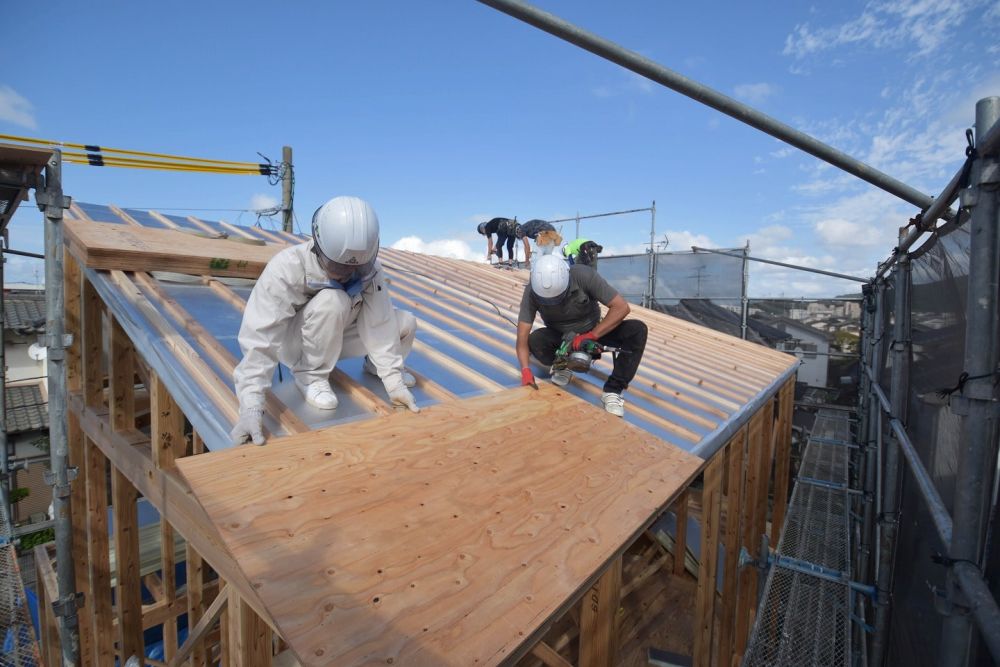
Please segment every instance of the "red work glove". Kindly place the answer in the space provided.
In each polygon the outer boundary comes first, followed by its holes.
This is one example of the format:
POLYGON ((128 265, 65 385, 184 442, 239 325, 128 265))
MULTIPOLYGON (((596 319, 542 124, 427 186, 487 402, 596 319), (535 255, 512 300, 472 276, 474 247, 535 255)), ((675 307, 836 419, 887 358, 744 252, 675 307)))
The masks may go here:
POLYGON ((579 351, 587 341, 596 341, 597 337, 591 332, 576 335, 573 339, 571 347, 573 351, 579 351))
POLYGON ((527 386, 535 384, 535 379, 532 372, 530 368, 524 367, 521 371, 521 386, 527 386))

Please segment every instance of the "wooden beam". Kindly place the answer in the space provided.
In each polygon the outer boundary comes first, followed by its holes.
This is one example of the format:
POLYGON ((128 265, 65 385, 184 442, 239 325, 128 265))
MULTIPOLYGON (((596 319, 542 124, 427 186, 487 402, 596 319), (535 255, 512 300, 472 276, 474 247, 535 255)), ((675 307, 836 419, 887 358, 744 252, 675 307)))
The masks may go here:
POLYGON ((779 423, 777 429, 777 442, 775 452, 775 474, 771 534, 771 545, 776 546, 782 531, 788 500, 791 439, 792 413, 794 406, 794 379, 789 379, 779 393, 779 423))
POLYGON ((620 606, 622 577, 622 561, 620 556, 614 559, 601 577, 584 598, 581 610, 579 667, 610 667, 615 664, 617 647, 616 617, 620 606))
POLYGON ((203 640, 224 610, 229 598, 229 587, 224 585, 214 601, 191 629, 186 640, 169 663, 169 667, 178 667, 191 655, 196 645, 203 646, 203 640))
POLYGON ((104 345, 102 332, 103 304, 95 288, 89 280, 85 280, 83 287, 82 310, 82 358, 83 390, 86 404, 91 407, 103 406, 104 398, 104 384, 105 370, 103 362, 104 345))
POLYGON ((725 497, 726 519, 724 542, 726 556, 724 566, 723 591, 721 600, 719 625, 720 631, 718 645, 719 665, 729 665, 734 651, 733 647, 734 627, 738 605, 738 592, 739 572, 737 555, 740 549, 740 526, 745 488, 745 465, 747 428, 743 427, 727 444, 728 456, 728 464, 726 472, 726 485, 728 492, 725 497))
MULTIPOLYGON (((150 383, 150 392, 151 426, 153 463, 159 470, 171 470, 175 468, 175 460, 184 454, 184 415, 157 374, 151 372, 150 383)), ((160 520, 160 552, 162 592, 164 601, 168 604, 172 604, 176 597, 176 586, 174 544, 175 539, 173 527, 166 521, 160 520)), ((163 636, 164 658, 169 661, 177 650, 177 619, 172 617, 165 620, 163 626, 163 636)))
POLYGON ((230 660, 234 665, 252 665, 256 667, 270 667, 272 663, 272 632, 270 627, 241 599, 236 591, 230 589, 228 593, 228 628, 230 660))
POLYGON ((137 520, 137 493, 129 480, 115 467, 112 472, 112 484, 114 535, 116 555, 116 606, 118 617, 120 656, 144 656, 144 646, 142 624, 142 607, 139 572, 139 554, 137 520))
POLYGON ((145 228, 118 224, 81 221, 67 218, 65 222, 66 242, 74 256, 86 267, 107 270, 140 271, 167 271, 195 275, 209 275, 254 278, 258 277, 267 263, 283 247, 275 245, 250 245, 229 240, 198 237, 178 230, 145 228))
MULTIPOLYGON (((761 485, 759 481, 760 469, 759 460, 763 455, 762 421, 764 410, 759 410, 750 420, 747 426, 747 445, 745 491, 742 512, 741 545, 755 555, 759 549, 759 535, 754 534, 759 493, 761 485)), ((756 595, 757 575, 753 568, 742 568, 739 573, 738 602, 734 643, 734 653, 740 657, 745 649, 756 604, 756 595)))
POLYGON ((687 539, 688 505, 689 496, 687 488, 681 494, 674 506, 676 521, 676 535, 675 540, 673 573, 678 576, 684 576, 686 569, 687 539))
POLYGON ((37 546, 33 549, 36 571, 39 612, 40 648, 44 664, 51 665, 63 664, 59 631, 59 625, 52 606, 53 602, 58 599, 58 586, 56 574, 52 564, 53 557, 50 553, 49 547, 54 547, 54 542, 37 546))
POLYGON ((206 392, 216 406, 232 424, 238 420, 238 409, 236 397, 232 391, 204 361, 192 347, 167 321, 131 280, 121 271, 110 271, 111 281, 116 284, 125 298, 144 315, 158 335, 170 346, 183 367, 206 392))
POLYGON ((532 649, 531 653, 540 660, 548 667, 573 667, 571 663, 560 655, 559 653, 545 642, 540 642, 532 649))
MULTIPOLYGON (((78 612, 80 656, 83 664, 94 664, 91 627, 92 619, 92 593, 89 575, 87 553, 89 541, 86 528, 87 496, 84 436, 75 415, 69 414, 66 421, 66 430, 69 465, 79 470, 77 478, 70 486, 70 511, 73 543, 72 550, 77 590, 83 595, 83 606, 78 612)), ((64 250, 64 311, 65 333, 71 335, 73 342, 66 348, 66 376, 67 386, 70 391, 79 391, 82 386, 81 328, 82 294, 81 274, 79 266, 68 252, 64 250)))
POLYGON ((721 510, 721 483, 723 464, 723 457, 720 452, 715 455, 709 463, 705 471, 702 499, 702 534, 700 554, 701 556, 697 588, 694 633, 694 667, 709 667, 712 663, 713 635, 715 624, 716 579, 718 556, 719 525, 721 510))
MULTIPOLYGON (((231 375, 239 362, 232 353, 198 322, 174 299, 170 297, 157 281, 144 271, 135 274, 136 282, 151 293, 153 300, 177 321, 183 325, 188 333, 195 339, 201 348, 223 371, 231 375)), ((289 433, 299 433, 309 430, 308 426, 269 389, 265 395, 269 414, 275 417, 289 433)))
POLYGON ((114 659, 113 636, 109 629, 113 622, 112 593, 107 513, 108 505, 108 469, 107 460, 101 450, 87 437, 85 455, 88 510, 86 517, 87 531, 89 535, 88 550, 89 573, 91 584, 94 621, 92 629, 96 665, 112 664, 114 659))

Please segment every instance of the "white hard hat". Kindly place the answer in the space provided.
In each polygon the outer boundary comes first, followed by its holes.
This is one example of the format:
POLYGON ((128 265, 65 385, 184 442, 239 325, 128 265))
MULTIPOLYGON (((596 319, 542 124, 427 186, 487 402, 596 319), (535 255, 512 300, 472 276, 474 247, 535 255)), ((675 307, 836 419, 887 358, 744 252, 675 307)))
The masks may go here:
POLYGON ((569 288, 569 267, 566 261, 554 255, 549 254, 543 256, 532 262, 530 277, 531 290, 539 304, 546 305, 554 305, 559 303, 564 299, 569 288))
POLYGON ((379 223, 376 213, 368 202, 354 196, 339 196, 330 200, 317 209, 312 218, 312 232, 315 250, 321 264, 330 277, 342 282, 354 277, 363 277, 370 273, 379 248, 379 223))

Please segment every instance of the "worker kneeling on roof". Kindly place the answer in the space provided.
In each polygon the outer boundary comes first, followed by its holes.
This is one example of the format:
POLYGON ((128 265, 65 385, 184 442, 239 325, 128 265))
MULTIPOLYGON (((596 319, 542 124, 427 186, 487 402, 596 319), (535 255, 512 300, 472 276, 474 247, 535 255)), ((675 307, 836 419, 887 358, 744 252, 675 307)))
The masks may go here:
POLYGON ((590 266, 578 264, 569 267, 565 260, 553 254, 541 256, 532 266, 529 284, 525 287, 520 306, 516 343, 516 354, 522 370, 522 385, 534 385, 534 378, 529 366, 529 354, 541 364, 551 368, 551 381, 558 386, 566 386, 573 378, 573 370, 557 363, 557 351, 564 349, 571 352, 589 351, 606 346, 621 349, 615 354, 612 372, 603 386, 602 401, 607 412, 619 416, 624 414, 623 393, 635 375, 643 354, 647 338, 647 327, 642 321, 626 318, 631 307, 618 292, 590 266), (536 313, 541 315, 545 327, 531 331, 536 313), (599 303, 608 307, 607 315, 601 320, 599 303))
POLYGON ((393 406, 419 410, 409 389, 416 381, 404 368, 404 360, 413 345, 417 321, 411 313, 394 309, 377 255, 379 248, 379 222, 371 205, 356 197, 340 196, 325 203, 313 215, 311 241, 284 249, 269 261, 248 298, 239 334, 239 343, 244 355, 233 374, 240 405, 240 418, 231 435, 235 445, 250 439, 256 444, 263 444, 262 419, 265 393, 270 387, 275 367, 279 361, 290 369, 308 404, 323 410, 334 410, 339 402, 328 381, 338 359, 365 356, 363 370, 381 378, 393 406))

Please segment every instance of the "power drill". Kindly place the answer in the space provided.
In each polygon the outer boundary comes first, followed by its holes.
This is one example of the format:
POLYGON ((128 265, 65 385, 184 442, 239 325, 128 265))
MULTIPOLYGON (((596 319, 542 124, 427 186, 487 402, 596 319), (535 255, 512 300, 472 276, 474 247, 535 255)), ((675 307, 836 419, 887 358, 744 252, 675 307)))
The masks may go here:
POLYGON ((603 352, 620 353, 627 351, 621 349, 603 345, 596 340, 586 340, 581 349, 576 351, 572 351, 572 341, 576 334, 567 334, 555 354, 555 359, 552 365, 553 370, 566 369, 576 372, 587 372, 590 368, 592 361, 600 358, 603 352))

